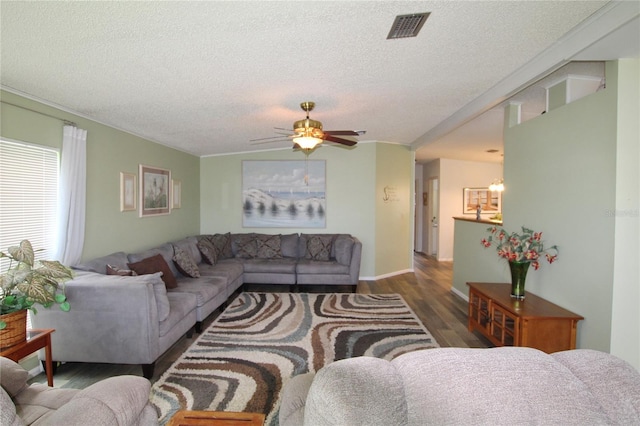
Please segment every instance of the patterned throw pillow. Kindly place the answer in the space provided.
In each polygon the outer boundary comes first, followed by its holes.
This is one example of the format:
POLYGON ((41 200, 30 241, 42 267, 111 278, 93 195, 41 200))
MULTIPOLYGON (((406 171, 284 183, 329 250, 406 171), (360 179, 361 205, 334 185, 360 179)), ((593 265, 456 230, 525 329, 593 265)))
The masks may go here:
POLYGON ((231 236, 230 232, 225 234, 215 234, 208 237, 212 244, 216 250, 216 256, 218 260, 232 258, 233 254, 231 244, 231 236))
POLYGON ((237 236, 235 240, 236 248, 236 258, 251 259, 257 257, 257 248, 256 237, 253 233, 248 235, 241 235, 237 236))
POLYGON ((172 258, 178 270, 184 275, 193 278, 199 278, 200 276, 199 270, 197 265, 195 262, 187 252, 178 247, 175 247, 175 254, 172 258))
POLYGON ((106 268, 106 274, 108 275, 129 276, 137 276, 136 272, 132 270, 122 269, 112 265, 107 265, 106 268))
POLYGON ((305 258, 313 260, 326 261, 330 260, 331 246, 333 238, 331 235, 313 235, 307 237, 307 245, 305 258))
POLYGON ((197 246, 201 254, 204 261, 209 264, 215 265, 217 261, 217 252, 215 248, 211 242, 208 238, 202 238, 198 241, 197 246))
POLYGON ((127 266, 140 275, 152 274, 158 272, 162 272, 162 279, 165 283, 166 288, 177 288, 177 281, 171 270, 161 254, 158 254, 134 263, 128 263, 127 266))
POLYGON ((274 259, 279 259, 283 257, 281 249, 281 235, 256 235, 257 253, 257 258, 274 259))

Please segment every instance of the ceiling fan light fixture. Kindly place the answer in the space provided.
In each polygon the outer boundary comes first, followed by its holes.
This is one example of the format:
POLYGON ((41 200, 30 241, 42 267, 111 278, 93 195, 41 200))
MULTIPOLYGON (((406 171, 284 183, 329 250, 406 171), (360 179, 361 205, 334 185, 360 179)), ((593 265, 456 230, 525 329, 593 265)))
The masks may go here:
POLYGON ((500 192, 504 191, 504 183, 503 179, 498 179, 496 180, 495 180, 490 184, 489 189, 492 192, 500 192))
POLYGON ((322 143, 322 139, 310 136, 299 136, 301 137, 297 137, 293 138, 293 141, 299 145, 301 149, 308 150, 312 150, 318 145, 322 143))

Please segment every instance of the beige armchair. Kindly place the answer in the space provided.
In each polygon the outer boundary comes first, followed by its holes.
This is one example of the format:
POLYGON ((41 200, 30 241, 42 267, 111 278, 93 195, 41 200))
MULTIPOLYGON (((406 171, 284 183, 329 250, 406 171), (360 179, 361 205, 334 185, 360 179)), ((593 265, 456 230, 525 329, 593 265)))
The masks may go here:
POLYGON ((27 385, 28 372, 12 360, 0 356, 0 425, 14 426, 35 424, 39 425, 92 425, 99 426, 158 425, 157 413, 149 402, 150 382, 142 377, 134 376, 119 376, 105 379, 82 390, 53 388, 40 384, 27 385))

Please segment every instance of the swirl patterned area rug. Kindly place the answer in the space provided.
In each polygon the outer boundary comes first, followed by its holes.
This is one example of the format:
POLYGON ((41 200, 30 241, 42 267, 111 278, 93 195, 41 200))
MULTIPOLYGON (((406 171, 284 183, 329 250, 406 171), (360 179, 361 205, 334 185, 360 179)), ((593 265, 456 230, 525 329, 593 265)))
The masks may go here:
POLYGON ((166 424, 179 409, 253 412, 267 414, 266 425, 277 425, 281 389, 292 376, 317 370, 336 360, 359 356, 371 356, 390 360, 403 353, 439 346, 399 294, 386 294, 241 293, 227 308, 176 361, 152 387, 151 400, 158 411, 161 424, 166 424))

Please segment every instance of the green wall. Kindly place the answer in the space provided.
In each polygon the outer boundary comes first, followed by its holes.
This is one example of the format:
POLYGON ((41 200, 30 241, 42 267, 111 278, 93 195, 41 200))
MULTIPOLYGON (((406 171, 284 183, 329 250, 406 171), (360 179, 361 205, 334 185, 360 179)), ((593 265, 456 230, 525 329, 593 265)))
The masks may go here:
POLYGON ((336 233, 351 233, 363 242, 363 252, 360 275, 362 279, 373 279, 376 275, 389 273, 412 268, 412 260, 407 258, 411 248, 411 236, 404 229, 411 226, 411 205, 408 200, 407 189, 412 181, 410 173, 413 165, 408 159, 412 155, 406 147, 381 143, 362 143, 352 149, 330 146, 324 146, 309 155, 309 160, 326 160, 327 228, 242 228, 242 178, 241 174, 242 160, 304 160, 304 154, 290 149, 207 157, 201 158, 201 229, 203 233, 228 232, 253 232, 276 233, 307 232, 336 233), (382 195, 380 185, 395 185, 404 200, 392 213, 380 212, 377 208, 382 195), (380 245, 378 232, 390 232, 390 236, 384 238, 385 244, 380 245), (383 265, 378 264, 381 250, 386 257, 383 265), (379 214, 388 219, 380 226, 379 214), (409 219, 407 223, 398 223, 397 218, 409 219))
MULTIPOLYGON (((637 176, 638 154, 638 134, 637 125, 638 85, 637 60, 624 66, 627 76, 619 81, 619 62, 609 62, 606 67, 607 88, 521 124, 505 130, 505 138, 503 214, 505 228, 511 232, 523 225, 544 233, 543 238, 548 244, 557 244, 560 249, 559 261, 551 266, 544 261, 540 270, 530 272, 527 278, 528 290, 585 317, 578 325, 578 347, 610 352, 612 334, 623 334, 618 338, 619 348, 615 353, 639 368, 638 297, 638 183, 637 176), (618 94, 633 92, 624 106, 635 105, 635 115, 620 123, 618 116, 618 94), (627 167, 635 170, 635 180, 619 176, 616 158, 628 152, 634 154, 627 167), (635 217, 621 217, 616 209, 622 197, 635 209, 635 217), (631 268, 620 267, 620 276, 614 275, 614 264, 625 263, 622 257, 635 259, 631 268), (626 235, 616 234, 616 229, 626 221, 631 221, 626 235), (621 320, 613 324, 614 317, 636 319, 631 328, 621 320), (619 194, 623 185, 631 186, 631 198, 619 194), (627 134, 626 148, 620 146, 619 133, 627 134), (632 296, 633 302, 624 301, 626 295, 632 296)), ((454 288, 456 292, 467 294, 466 281, 509 281, 509 273, 504 261, 498 258, 494 249, 483 250, 479 243, 486 227, 478 224, 457 222, 455 236, 454 288)))
POLYGON ((376 177, 375 200, 375 271, 377 277, 413 270, 413 254, 414 198, 413 184, 414 180, 414 153, 404 146, 389 144, 376 144, 376 177))
POLYGON ((5 138, 60 148, 62 144, 62 119, 72 121, 87 131, 87 203, 85 235, 85 243, 82 258, 86 260, 116 251, 132 252, 148 248, 167 241, 198 233, 200 208, 199 195, 199 158, 104 125, 2 90, 1 119, 0 135, 5 138), (129 172, 138 175, 138 164, 155 166, 171 170, 173 179, 182 180, 182 208, 173 210, 170 215, 153 217, 139 218, 137 212, 120 212, 120 172, 129 172), (37 112, 57 117, 50 118, 37 112))

